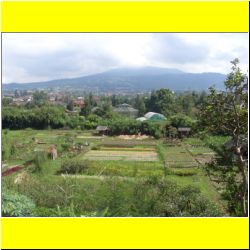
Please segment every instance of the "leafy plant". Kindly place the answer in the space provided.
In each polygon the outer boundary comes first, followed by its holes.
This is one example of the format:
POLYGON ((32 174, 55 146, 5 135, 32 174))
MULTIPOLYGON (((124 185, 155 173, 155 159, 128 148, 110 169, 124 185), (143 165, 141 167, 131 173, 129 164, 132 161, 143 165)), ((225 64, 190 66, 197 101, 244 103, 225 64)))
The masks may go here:
POLYGON ((43 170, 43 165, 46 161, 48 159, 48 155, 47 152, 41 151, 42 152, 37 151, 33 159, 34 167, 33 171, 37 173, 41 173, 43 170))
POLYGON ((32 216, 33 211, 35 207, 35 203, 29 198, 24 195, 14 193, 10 193, 7 191, 6 191, 2 193, 2 215, 8 217, 15 217, 32 216))
POLYGON ((66 161, 62 163, 61 168, 59 172, 61 173, 72 174, 79 174, 84 172, 88 169, 89 169, 91 165, 90 166, 90 161, 86 160, 82 161, 84 160, 74 159, 69 159, 71 160, 66 160, 66 161))

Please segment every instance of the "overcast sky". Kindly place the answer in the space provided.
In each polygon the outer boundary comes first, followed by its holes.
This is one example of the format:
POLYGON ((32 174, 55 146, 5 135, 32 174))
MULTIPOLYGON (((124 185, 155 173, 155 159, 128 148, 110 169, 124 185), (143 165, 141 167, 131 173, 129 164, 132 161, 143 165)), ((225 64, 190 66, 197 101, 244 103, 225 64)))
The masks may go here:
POLYGON ((132 66, 155 66, 171 68, 176 68, 188 72, 213 72, 228 73, 230 70, 230 61, 238 56, 241 62, 241 67, 246 73, 248 66, 248 34, 244 33, 154 33, 98 33, 3 33, 2 38, 2 53, 3 83, 18 82, 44 81, 55 79, 76 77, 101 72, 112 68, 132 66))

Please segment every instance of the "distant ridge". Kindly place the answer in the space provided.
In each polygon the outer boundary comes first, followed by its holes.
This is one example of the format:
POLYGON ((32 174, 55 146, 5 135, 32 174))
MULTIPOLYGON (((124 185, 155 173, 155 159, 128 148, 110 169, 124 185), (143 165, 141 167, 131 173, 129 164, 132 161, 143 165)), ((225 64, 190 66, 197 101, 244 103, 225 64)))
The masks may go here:
POLYGON ((200 73, 187 73, 177 69, 153 67, 129 67, 125 68, 118 68, 106 71, 101 73, 80 77, 68 79, 62 79, 40 82, 3 84, 3 90, 28 89, 42 89, 53 88, 76 89, 80 89, 88 91, 113 92, 119 92, 148 91, 161 88, 169 88, 175 91, 181 91, 190 90, 199 91, 206 90, 213 85, 218 89, 223 89, 225 78, 226 80, 226 75, 219 73, 208 72, 200 73))

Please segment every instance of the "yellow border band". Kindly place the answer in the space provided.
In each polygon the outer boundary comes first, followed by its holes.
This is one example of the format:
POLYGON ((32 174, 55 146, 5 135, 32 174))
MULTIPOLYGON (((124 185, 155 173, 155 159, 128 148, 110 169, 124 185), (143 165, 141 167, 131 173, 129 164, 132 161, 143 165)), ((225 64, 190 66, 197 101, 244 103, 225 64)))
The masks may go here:
POLYGON ((248 1, 238 2, 159 2, 59 2, 19 2, 2 2, 2 32, 248 32, 249 28, 248 21, 249 16, 248 5, 248 1))
POLYGON ((24 249, 37 248, 93 248, 155 248, 169 248, 174 249, 178 248, 187 249, 193 248, 198 249, 206 248, 211 249, 221 248, 222 249, 247 249, 249 244, 248 239, 248 218, 197 218, 195 219, 189 218, 92 218, 32 218, 28 219, 22 218, 2 218, 2 248, 9 249, 13 248, 16 249, 20 248, 24 249))

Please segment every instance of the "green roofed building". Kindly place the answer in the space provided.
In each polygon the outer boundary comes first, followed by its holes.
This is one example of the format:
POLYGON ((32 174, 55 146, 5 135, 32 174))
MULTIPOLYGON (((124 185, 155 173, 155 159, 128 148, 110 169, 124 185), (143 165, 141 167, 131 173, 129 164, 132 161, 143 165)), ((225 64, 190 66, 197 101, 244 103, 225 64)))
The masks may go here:
POLYGON ((166 117, 162 114, 153 112, 149 112, 145 114, 144 117, 140 117, 136 119, 139 121, 144 121, 148 120, 155 121, 161 121, 166 120, 166 117))

